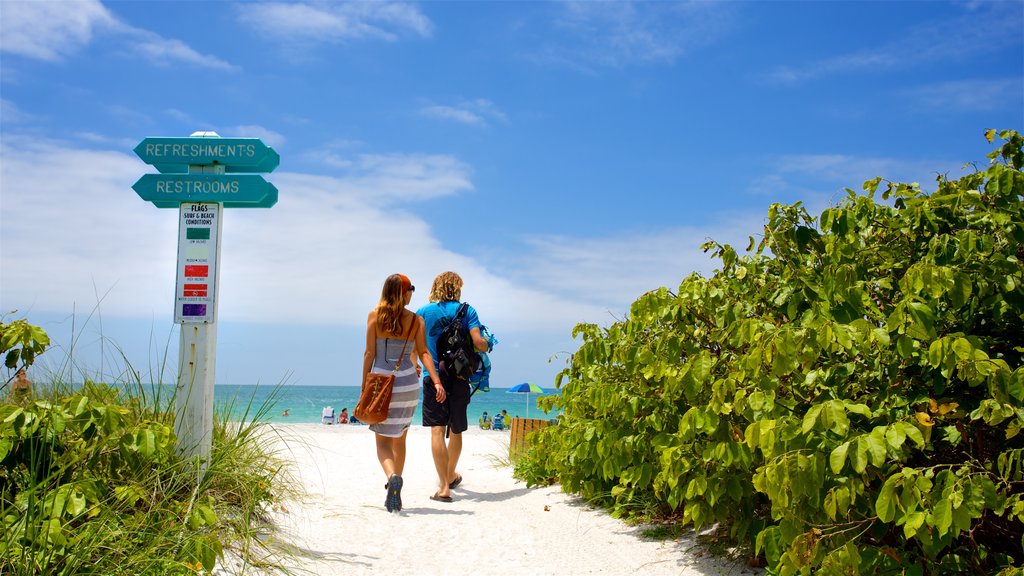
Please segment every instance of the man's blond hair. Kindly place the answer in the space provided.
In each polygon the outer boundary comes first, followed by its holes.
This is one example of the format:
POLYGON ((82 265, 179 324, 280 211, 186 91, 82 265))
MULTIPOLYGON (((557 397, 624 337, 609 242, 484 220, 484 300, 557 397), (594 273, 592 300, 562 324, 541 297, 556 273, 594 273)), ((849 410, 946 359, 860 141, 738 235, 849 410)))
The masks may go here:
POLYGON ((461 289, 463 285, 463 281, 457 273, 451 271, 447 271, 438 275, 433 282, 429 297, 430 302, 461 301, 461 289))

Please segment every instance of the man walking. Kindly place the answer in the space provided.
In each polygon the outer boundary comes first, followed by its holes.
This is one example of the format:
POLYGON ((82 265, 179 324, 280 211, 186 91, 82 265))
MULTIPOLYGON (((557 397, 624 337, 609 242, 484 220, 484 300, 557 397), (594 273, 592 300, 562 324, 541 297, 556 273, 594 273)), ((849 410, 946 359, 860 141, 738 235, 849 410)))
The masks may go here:
MULTIPOLYGON (((418 310, 417 314, 424 317, 427 345, 442 383, 436 383, 427 375, 423 381, 423 425, 431 427, 431 450, 439 480, 439 489, 431 498, 438 501, 452 502, 450 491, 462 482, 462 476, 455 472, 462 449, 462 433, 468 429, 467 410, 471 394, 470 383, 445 374, 440 370, 437 346, 438 337, 450 321, 454 320, 460 305, 463 281, 457 273, 449 271, 438 275, 434 280, 429 297, 429 303, 418 310), (447 397, 444 402, 438 403, 435 398, 435 388, 438 384, 444 387, 447 397)), ((470 334, 474 348, 482 353, 488 351, 488 341, 481 335, 481 324, 476 310, 469 305, 462 319, 462 325, 470 334)))

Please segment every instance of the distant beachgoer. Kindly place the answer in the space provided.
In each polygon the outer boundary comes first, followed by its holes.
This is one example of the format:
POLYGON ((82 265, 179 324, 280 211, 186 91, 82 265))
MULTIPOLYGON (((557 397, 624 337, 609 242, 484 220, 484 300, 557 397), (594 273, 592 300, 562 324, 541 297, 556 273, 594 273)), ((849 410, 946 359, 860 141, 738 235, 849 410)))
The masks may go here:
MULTIPOLYGON (((389 512, 398 512, 402 509, 401 493, 406 452, 406 440, 411 421, 419 400, 419 382, 413 358, 418 358, 432 378, 438 378, 425 338, 424 321, 406 307, 410 302, 415 289, 408 277, 395 273, 385 280, 378 304, 368 315, 361 385, 365 385, 367 373, 389 373, 395 371, 395 380, 386 421, 369 426, 375 434, 377 457, 387 479, 385 507, 389 512)), ((435 402, 443 402, 445 397, 444 389, 438 389, 435 402)))
POLYGON ((349 417, 347 407, 343 407, 341 411, 338 416, 338 421, 337 419, 338 424, 349 424, 349 417))
POLYGON ((492 424, 492 419, 485 410, 481 416, 479 420, 479 424, 481 429, 490 429, 492 424))
MULTIPOLYGON (((423 382, 423 425, 431 427, 431 449, 439 479, 439 490, 430 498, 443 502, 451 502, 450 489, 462 483, 462 477, 456 470, 462 449, 462 433, 468 429, 467 411, 472 392, 467 382, 454 379, 439 380, 432 372, 423 382), (447 401, 440 398, 434 400, 435 394, 440 395, 443 390, 447 401)), ((460 306, 461 292, 463 280, 456 272, 447 271, 440 274, 434 279, 428 304, 416 311, 424 320, 428 335, 427 341, 433 364, 429 366, 435 373, 438 368, 436 342, 447 323, 454 319, 460 306)), ((475 349, 480 352, 487 352, 490 344, 481 334, 481 324, 477 311, 468 304, 466 312, 462 319, 463 327, 469 332, 475 349)))
POLYGON ((27 378, 25 369, 20 369, 16 374, 15 380, 11 384, 8 395, 13 398, 19 398, 26 397, 31 395, 31 383, 27 378))
POLYGON ((282 413, 281 415, 284 417, 288 417, 289 415, 289 410, 287 409, 285 409, 282 413))

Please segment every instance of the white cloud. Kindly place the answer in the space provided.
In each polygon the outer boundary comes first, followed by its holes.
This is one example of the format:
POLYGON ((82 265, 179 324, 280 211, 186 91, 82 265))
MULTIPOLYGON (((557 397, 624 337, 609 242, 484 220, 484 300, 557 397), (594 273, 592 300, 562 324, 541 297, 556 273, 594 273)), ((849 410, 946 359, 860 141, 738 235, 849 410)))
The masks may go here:
POLYGON ((643 293, 664 286, 674 291, 685 277, 695 272, 709 276, 719 264, 699 248, 708 240, 735 245, 740 252, 746 246, 748 234, 757 234, 763 227, 764 213, 733 213, 728 221, 709 222, 707 226, 666 229, 647 233, 627 234, 596 238, 574 238, 562 236, 538 236, 526 240, 532 250, 509 263, 510 273, 519 283, 528 285, 605 310, 604 318, 590 317, 588 321, 602 323, 613 316, 620 318, 628 312, 630 304, 643 293))
MULTIPOLYGON (((335 178, 289 173, 267 176, 280 189, 280 200, 273 209, 227 209, 223 221, 220 315, 225 319, 260 322, 361 324, 378 296, 381 281, 398 269, 426 287, 439 270, 457 269, 467 281, 466 295, 491 311, 487 316, 506 325, 552 330, 565 324, 565 317, 586 317, 586 307, 544 292, 514 284, 460 254, 440 246, 425 220, 392 204, 394 199, 456 193, 469 185, 460 165, 446 159, 412 155, 378 155, 359 158, 357 177, 335 178)), ((177 211, 154 207, 140 199, 130 187, 149 168, 125 153, 77 150, 64 143, 5 135, 0 181, 2 236, 0 310, 64 312, 96 305, 96 294, 110 293, 102 305, 106 316, 160 317, 172 310, 177 234, 177 211)))
POLYGON ((433 105, 424 107, 419 111, 424 116, 453 121, 468 125, 482 127, 488 126, 488 119, 506 121, 508 117, 490 101, 486 99, 477 99, 460 103, 455 105, 433 105))
POLYGON ((118 19, 97 0, 56 1, 3 1, 3 16, 0 20, 0 51, 46 61, 59 61, 71 56, 90 43, 97 32, 105 32, 119 35, 132 45, 130 53, 142 56, 153 64, 163 66, 181 63, 224 71, 233 71, 237 68, 216 56, 200 53, 180 40, 164 38, 152 32, 131 26, 118 19))
POLYGON ((0 51, 47 61, 59 61, 76 52, 90 42, 96 29, 114 27, 118 25, 116 20, 98 0, 83 0, 74 2, 36 1, 5 1, 2 6, 3 14, 0 20, 0 51))
POLYGON ((775 199, 792 198, 801 200, 813 216, 846 195, 845 188, 861 193, 863 182, 879 177, 889 181, 906 183, 917 182, 924 191, 934 191, 936 176, 940 173, 946 174, 952 179, 965 175, 962 162, 931 159, 921 160, 859 156, 847 154, 799 154, 774 157, 770 159, 771 168, 762 176, 748 185, 746 192, 775 199))
MULTIPOLYGON (((411 154, 364 154, 350 159, 347 173, 334 177, 281 171, 266 176, 280 191, 278 204, 269 209, 228 209, 223 214, 218 310, 223 329, 253 333, 262 343, 255 349, 232 350, 226 341, 218 360, 219 381, 254 381, 294 369, 321 384, 340 373, 357 373, 361 349, 340 350, 337 360, 289 349, 309 333, 359 345, 367 311, 376 303, 383 278, 396 271, 409 275, 419 288, 411 307, 424 305, 432 278, 442 270, 457 270, 466 282, 462 297, 480 310, 482 319, 499 335, 502 362, 509 362, 504 378, 550 380, 565 356, 549 365, 551 353, 576 349, 569 335, 578 322, 608 325, 628 312, 630 304, 644 292, 664 285, 674 290, 691 271, 710 272, 717 264, 698 248, 708 238, 743 247, 748 233, 760 230, 764 214, 731 214, 729 220, 707 226, 592 238, 545 236, 527 238, 492 267, 438 241, 430 223, 410 208, 412 202, 472 191, 469 167, 454 157, 411 154)), ((136 363, 153 358, 153 342, 138 341, 140 329, 155 331, 159 345, 172 321, 179 212, 156 208, 139 198, 130 187, 142 174, 154 171, 127 152, 81 150, 66 142, 41 141, 5 132, 0 167, 0 312, 15 310, 29 318, 64 318, 74 310, 80 323, 97 303, 107 325, 130 323, 136 329, 108 334, 116 343, 126 345, 136 363)), ((67 322, 48 327, 56 338, 68 329, 67 322)), ((89 351, 83 345, 77 356, 97 367, 89 351)))
POLYGON ((237 126, 224 128, 222 133, 218 133, 224 137, 258 138, 266 145, 279 149, 285 143, 286 139, 282 134, 259 125, 241 125, 237 126))
POLYGON ((1024 80, 1019 78, 979 79, 951 81, 920 86, 903 92, 920 104, 930 109, 983 111, 994 110, 1015 99, 1019 102, 1024 94, 1024 80))
POLYGON ((315 158, 344 172, 343 176, 326 184, 335 194, 365 198, 372 202, 387 203, 398 201, 418 201, 448 196, 473 189, 469 166, 452 156, 425 154, 358 154, 350 157, 328 147, 323 150, 307 152, 303 155, 309 159, 315 158))
POLYGON ((167 39, 152 33, 134 29, 135 33, 139 38, 135 45, 135 52, 145 56, 147 60, 156 65, 165 66, 182 63, 197 67, 228 72, 239 71, 237 67, 213 55, 200 53, 180 40, 174 39, 167 39))
POLYGON ((287 44, 308 45, 312 43, 329 43, 373 39, 394 41, 404 34, 412 34, 422 37, 430 37, 434 25, 413 4, 390 2, 351 2, 337 3, 315 2, 268 2, 264 3, 248 3, 240 7, 240 19, 262 35, 287 44))
POLYGON ((108 135, 94 132, 75 132, 74 137, 83 141, 124 150, 125 149, 132 149, 137 145, 138 141, 125 138, 115 138, 108 135))
POLYGON ((174 277, 173 261, 176 251, 175 222, 164 212, 141 200, 130 187, 146 168, 142 163, 123 153, 73 149, 63 142, 33 140, 6 133, 0 148, 0 196, 3 200, 0 215, 0 269, 4 270, 0 287, 0 309, 7 311, 17 308, 22 312, 82 310, 96 304, 96 294, 112 290, 112 312, 116 315, 137 315, 146 317, 170 307, 174 277))
MULTIPOLYGON (((280 191, 279 203, 271 209, 228 209, 223 216, 219 314, 225 320, 271 324, 362 326, 386 276, 400 270, 424 288, 412 305, 424 304, 429 283, 442 270, 457 270, 467 282, 463 296, 487 314, 487 322, 506 331, 533 331, 566 336, 578 321, 606 323, 628 311, 629 304, 643 292, 663 285, 674 289, 691 270, 709 271, 714 264, 698 247, 707 237, 745 245, 745 234, 759 228, 760 215, 733 218, 727 223, 705 229, 681 229, 605 238, 579 239, 551 236, 527 239, 527 254, 507 259, 494 270, 451 247, 441 246, 427 221, 394 200, 423 199, 464 192, 472 187, 465 166, 451 158, 414 155, 369 155, 357 158, 351 175, 331 177, 285 172, 266 176, 280 191)), ((67 312, 95 306, 98 294, 109 293, 102 305, 106 317, 166 318, 172 309, 177 236, 177 211, 155 208, 137 196, 130 186, 150 168, 124 152, 78 150, 65 143, 5 135, 0 180, 2 239, 0 309, 27 312, 67 312)))
POLYGON ((0 124, 8 125, 24 123, 28 122, 32 120, 32 116, 22 110, 12 101, 5 99, 0 99, 0 124))
POLYGON ((487 125, 485 119, 477 113, 464 109, 448 106, 435 105, 422 108, 420 113, 425 116, 448 120, 453 120, 463 124, 479 126, 483 127, 487 125))
POLYGON ((693 50, 710 45, 729 32, 731 28, 731 8, 726 4, 706 2, 592 2, 575 1, 562 3, 563 10, 553 23, 565 37, 562 42, 545 44, 540 48, 538 56, 541 60, 585 70, 595 67, 619 68, 632 65, 671 64, 693 50))
POLYGON ((995 51, 1009 43, 1021 43, 1020 31, 1024 24, 1019 6, 1011 2, 993 2, 980 7, 967 7, 967 13, 959 17, 920 23, 895 36, 896 39, 872 48, 828 57, 801 64, 783 64, 765 74, 765 80, 772 83, 793 84, 824 76, 865 71, 875 72, 909 68, 925 63, 962 60, 974 54, 995 51))
POLYGON ((194 126, 201 123, 190 114, 175 108, 164 110, 164 114, 183 124, 194 126))

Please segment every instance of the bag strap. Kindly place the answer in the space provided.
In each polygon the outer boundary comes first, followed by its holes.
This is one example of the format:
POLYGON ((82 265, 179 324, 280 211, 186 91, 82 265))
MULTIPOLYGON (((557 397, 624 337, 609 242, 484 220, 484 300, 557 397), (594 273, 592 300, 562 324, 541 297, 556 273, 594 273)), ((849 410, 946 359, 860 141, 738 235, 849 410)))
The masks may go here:
MULTIPOLYGON (((409 340, 404 338, 404 341, 403 347, 393 370, 393 373, 397 373, 403 358, 404 358, 404 353, 407 347, 409 340)), ((410 326, 409 332, 412 333, 418 324, 417 319, 414 314, 413 320, 410 326)), ((413 336, 415 334, 410 334, 413 336)))
POLYGON ((462 302, 457 309, 456 314, 451 318, 446 317, 446 321, 444 327, 447 328, 447 326, 454 322, 461 322, 465 316, 467 312, 469 306, 468 302, 462 302))

